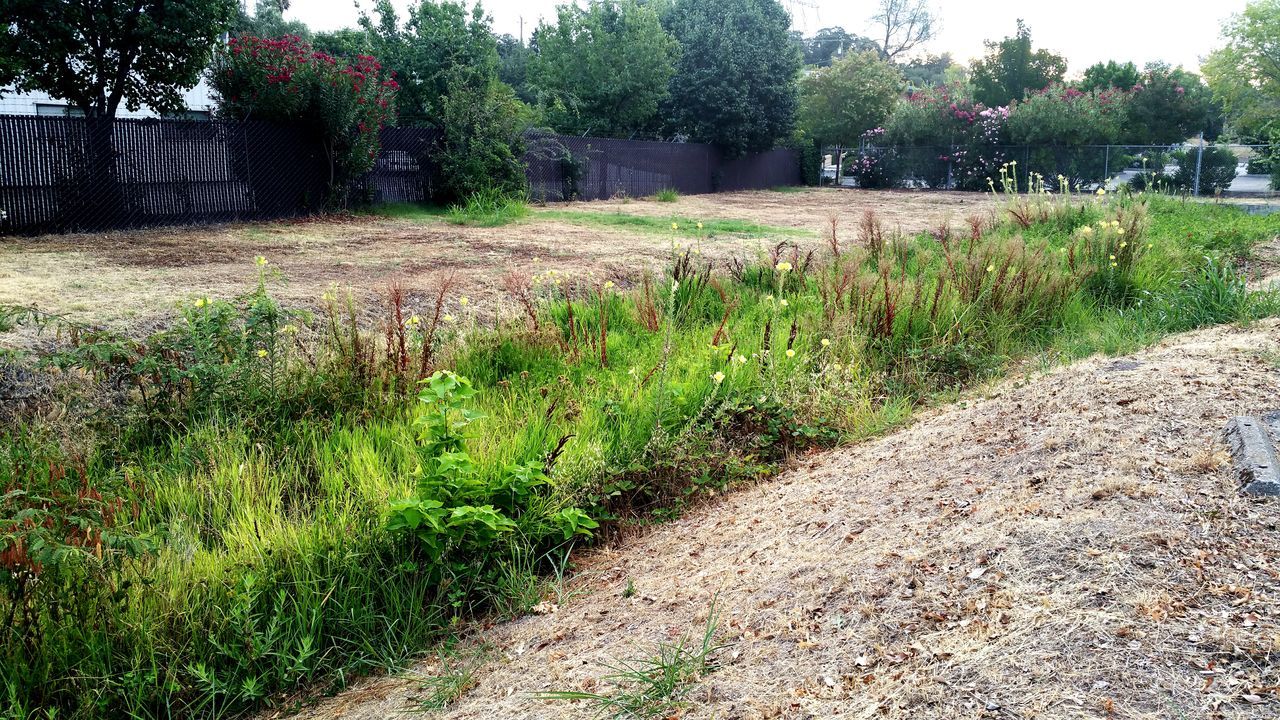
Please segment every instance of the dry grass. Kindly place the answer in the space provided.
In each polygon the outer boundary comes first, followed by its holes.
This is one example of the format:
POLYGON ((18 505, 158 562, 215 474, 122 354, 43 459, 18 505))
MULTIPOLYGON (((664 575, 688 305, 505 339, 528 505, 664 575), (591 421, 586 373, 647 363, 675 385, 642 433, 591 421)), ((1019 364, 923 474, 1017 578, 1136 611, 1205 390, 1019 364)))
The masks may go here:
MULTIPOLYGON (((578 596, 558 611, 475 632, 494 652, 471 690, 441 715, 450 718, 590 718, 587 706, 532 700, 533 691, 587 689, 602 693, 603 664, 701 626, 713 597, 723 613, 721 627, 734 646, 722 668, 703 680, 683 718, 1272 718, 1280 715, 1280 525, 1275 504, 1241 498, 1221 455, 1220 432, 1228 416, 1274 409, 1280 370, 1263 357, 1280 349, 1280 322, 1268 321, 1247 330, 1217 328, 1178 337, 1125 360, 1097 358, 1023 382, 1012 379, 881 440, 805 459, 794 471, 620 545, 579 558, 578 596)), ((384 718, 412 707, 417 683, 384 677, 303 713, 308 718, 384 718)))
MULTIPOLYGON (((256 276, 254 256, 266 256, 288 281, 276 294, 290 304, 313 307, 329 288, 348 289, 371 307, 393 279, 405 288, 410 303, 429 294, 443 276, 456 275, 458 292, 477 300, 477 307, 494 309, 502 296, 500 279, 510 271, 538 272, 549 268, 576 276, 593 275, 626 284, 638 280, 645 270, 667 265, 673 240, 650 232, 567 223, 535 215, 517 224, 493 228, 458 227, 435 217, 416 221, 364 217, 95 234, 0 239, 0 303, 28 304, 84 322, 142 334, 171 318, 178 302, 201 296, 230 297, 250 289, 256 276)), ((981 196, 945 193, 854 192, 816 189, 793 193, 751 192, 682 197, 675 203, 613 201, 572 204, 573 210, 749 220, 770 226, 813 229, 815 245, 833 215, 847 219, 850 228, 866 207, 876 207, 889 228, 920 232, 949 217, 961 218, 986 202, 981 196)), ((724 236, 702 242, 702 252, 717 258, 771 246, 777 239, 747 239, 724 236)), ((2 339, 6 346, 33 342, 32 336, 2 339)))

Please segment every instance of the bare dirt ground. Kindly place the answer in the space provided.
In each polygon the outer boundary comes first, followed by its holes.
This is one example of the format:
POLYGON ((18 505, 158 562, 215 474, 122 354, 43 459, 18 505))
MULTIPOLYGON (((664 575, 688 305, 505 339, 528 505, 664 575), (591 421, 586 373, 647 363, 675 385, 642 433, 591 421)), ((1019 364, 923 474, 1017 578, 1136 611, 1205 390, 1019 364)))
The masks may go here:
MULTIPOLYGON (((1243 329, 1223 327, 1180 336, 1125 359, 1094 358, 1032 378, 1012 379, 922 418, 904 431, 855 447, 810 457, 778 479, 738 493, 637 539, 581 557, 576 578, 548 613, 477 631, 469 646, 489 648, 467 691, 436 718, 592 718, 587 704, 536 700, 531 693, 553 689, 610 693, 604 664, 650 654, 657 643, 702 630, 714 599, 720 611, 721 667, 700 681, 677 717, 690 719, 839 718, 1276 718, 1280 707, 1280 503, 1241 498, 1220 437, 1226 418, 1280 407, 1280 320, 1243 329)), ((414 710, 427 694, 420 679, 440 672, 438 663, 426 662, 410 677, 372 679, 303 713, 307 719, 381 719, 414 710)))
MULTIPOLYGON (((502 276, 512 270, 539 272, 551 269, 570 277, 590 276, 626 281, 669 262, 673 243, 690 244, 692 237, 560 221, 535 213, 529 219, 500 228, 459 227, 438 218, 407 220, 364 217, 95 234, 0 239, 0 303, 30 305, 80 322, 143 334, 172 317, 179 302, 199 297, 232 298, 252 288, 256 280, 255 256, 266 257, 283 278, 275 294, 291 305, 315 307, 328 289, 349 290, 361 301, 371 305, 396 280, 409 291, 410 303, 423 301, 444 277, 455 276, 457 293, 477 300, 475 307, 497 309, 502 276)), ((708 219, 745 219, 771 226, 812 230, 813 238, 716 236, 698 242, 702 251, 712 258, 755 252, 782 239, 816 244, 834 215, 839 221, 842 235, 850 237, 865 208, 877 210, 887 226, 912 233, 926 230, 949 218, 958 225, 970 214, 993 207, 982 195, 954 193, 917 193, 810 189, 797 192, 762 191, 683 197, 673 204, 642 200, 581 203, 555 207, 582 211, 708 219)), ((0 345, 23 344, 33 338, 0 338, 0 345)))

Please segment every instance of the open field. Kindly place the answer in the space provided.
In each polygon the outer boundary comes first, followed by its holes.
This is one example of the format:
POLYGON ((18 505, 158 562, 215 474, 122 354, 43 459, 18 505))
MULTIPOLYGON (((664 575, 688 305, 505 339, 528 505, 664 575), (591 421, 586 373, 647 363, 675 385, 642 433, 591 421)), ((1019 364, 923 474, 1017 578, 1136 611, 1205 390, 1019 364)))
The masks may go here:
POLYGON ((697 244, 706 255, 722 259, 734 253, 750 254, 784 240, 817 247, 835 216, 843 234, 850 234, 866 209, 875 210, 889 228, 914 235, 947 220, 958 226, 971 214, 987 214, 995 206, 989 196, 967 193, 856 192, 808 189, 791 192, 760 191, 681 197, 674 204, 642 200, 578 203, 534 210, 530 217, 502 227, 467 227, 450 224, 435 214, 406 219, 359 216, 342 220, 300 221, 80 235, 0 239, 0 303, 32 305, 79 322, 146 333, 174 316, 177 303, 202 296, 231 298, 252 288, 256 280, 255 257, 264 256, 288 280, 276 293, 285 303, 313 307, 328 289, 349 290, 369 307, 394 279, 404 285, 413 300, 416 290, 428 295, 445 276, 456 276, 458 293, 469 296, 487 313, 501 300, 501 277, 511 270, 541 272, 550 269, 580 277, 610 278, 625 284, 669 262, 673 244, 697 244), (719 219, 748 221, 762 228, 699 238, 693 224, 719 219), (646 225, 593 224, 592 214, 607 220, 620 214, 655 221, 646 225), (679 233, 668 229, 672 218, 685 222, 679 233))

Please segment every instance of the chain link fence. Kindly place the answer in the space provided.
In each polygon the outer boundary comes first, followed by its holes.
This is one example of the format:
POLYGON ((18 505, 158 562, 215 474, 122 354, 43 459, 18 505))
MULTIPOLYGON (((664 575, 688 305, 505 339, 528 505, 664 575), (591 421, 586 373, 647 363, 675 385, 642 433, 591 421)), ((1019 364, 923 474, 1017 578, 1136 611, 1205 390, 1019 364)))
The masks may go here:
POLYGON ((1047 189, 1057 191, 1064 183, 1087 190, 1128 188, 1190 194, 1267 197, 1276 195, 1273 177, 1280 178, 1280 157, 1273 163, 1271 147, 1258 145, 1196 143, 1168 145, 1083 145, 891 146, 868 145, 843 151, 830 147, 823 154, 823 182, 855 187, 972 190, 1001 189, 1002 174, 1021 191, 1041 181, 1047 189))
POLYGON ((800 162, 796 150, 780 149, 734 158, 726 158, 716 148, 704 144, 565 136, 541 133, 527 135, 526 171, 531 198, 538 202, 606 199, 614 197, 645 197, 670 188, 684 194, 699 194, 724 191, 758 189, 800 184, 800 162))
MULTIPOLYGON (((276 219, 322 212, 336 180, 321 147, 296 129, 266 123, 152 119, 98 120, 72 117, 0 116, 0 234, 33 234, 276 219)), ((799 184, 801 166, 794 150, 778 150, 740 158, 725 158, 713 147, 699 144, 572 137, 530 133, 525 158, 530 196, 539 201, 649 196, 668 188, 687 194, 799 184)), ((437 159, 440 132, 427 128, 384 128, 374 168, 351 184, 350 199, 358 204, 421 202, 437 197, 442 173, 437 159)))

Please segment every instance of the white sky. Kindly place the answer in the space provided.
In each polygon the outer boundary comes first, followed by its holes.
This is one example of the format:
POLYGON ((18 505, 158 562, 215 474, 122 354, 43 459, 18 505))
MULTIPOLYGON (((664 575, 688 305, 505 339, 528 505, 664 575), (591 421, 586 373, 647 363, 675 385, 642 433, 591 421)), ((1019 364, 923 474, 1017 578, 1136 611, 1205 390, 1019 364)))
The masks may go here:
MULTIPOLYGON (((1139 65, 1157 59, 1198 71, 1200 59, 1221 43, 1217 34, 1223 20, 1244 8, 1246 0, 1187 3, 1189 12, 1180 10, 1177 3, 1148 0, 932 0, 942 20, 942 31, 926 49, 933 53, 950 52, 961 62, 981 56, 983 39, 998 39, 1013 33, 1016 19, 1022 17, 1031 28, 1034 46, 1047 48, 1068 57, 1070 74, 1077 75, 1094 62, 1104 60, 1133 61, 1139 65)), ((853 33, 867 33, 876 0, 784 0, 793 14, 793 27, 808 34, 819 28, 838 25, 853 33)), ((484 0, 485 11, 493 17, 495 32, 518 35, 522 17, 526 39, 541 18, 553 19, 557 0, 484 0)), ((357 14, 354 0, 294 0, 286 17, 302 20, 314 30, 330 30, 354 24, 357 14)), ((401 11, 409 5, 409 0, 391 0, 401 11)))

